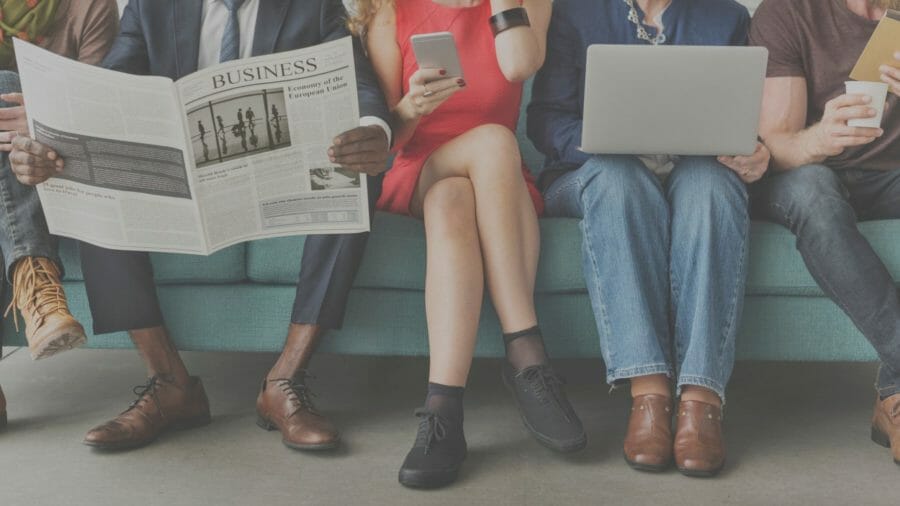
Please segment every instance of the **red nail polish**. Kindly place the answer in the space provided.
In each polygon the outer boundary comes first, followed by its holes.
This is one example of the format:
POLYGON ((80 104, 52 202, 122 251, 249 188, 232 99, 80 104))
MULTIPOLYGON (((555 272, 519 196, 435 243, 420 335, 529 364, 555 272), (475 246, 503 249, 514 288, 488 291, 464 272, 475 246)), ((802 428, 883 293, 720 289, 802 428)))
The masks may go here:
POLYGON ((445 69, 441 69, 439 73, 443 76, 443 75, 447 75, 445 74, 447 73, 445 69))
POLYGON ((466 85, 466 84, 465 80, 461 79, 459 79, 458 78, 457 83, 460 87, 465 87, 466 85))

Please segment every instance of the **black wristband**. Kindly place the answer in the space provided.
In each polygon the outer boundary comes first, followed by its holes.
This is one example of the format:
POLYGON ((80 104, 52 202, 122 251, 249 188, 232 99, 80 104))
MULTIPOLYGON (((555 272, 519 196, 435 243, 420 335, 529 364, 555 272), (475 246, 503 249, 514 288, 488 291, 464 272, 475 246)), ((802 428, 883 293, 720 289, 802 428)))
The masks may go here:
POLYGON ((530 22, 528 17, 527 10, 523 7, 519 7, 510 9, 494 14, 489 20, 491 28, 495 37, 499 34, 507 30, 520 26, 530 26, 530 22))

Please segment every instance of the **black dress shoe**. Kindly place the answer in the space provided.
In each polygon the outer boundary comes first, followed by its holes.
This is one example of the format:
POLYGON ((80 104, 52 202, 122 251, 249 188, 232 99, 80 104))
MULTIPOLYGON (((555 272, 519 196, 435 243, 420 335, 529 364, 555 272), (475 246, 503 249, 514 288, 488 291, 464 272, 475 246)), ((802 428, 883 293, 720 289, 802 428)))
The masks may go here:
POLYGON ((462 424, 449 420, 434 412, 419 408, 415 413, 420 419, 418 431, 414 446, 407 455, 399 472, 399 483, 410 488, 431 489, 446 486, 456 482, 462 462, 468 454, 462 424))
POLYGON ((562 452, 573 452, 583 449, 588 442, 581 422, 567 398, 563 390, 564 381, 552 369, 549 365, 539 365, 526 368, 518 372, 508 363, 504 363, 502 375, 505 384, 512 392, 525 426, 539 442, 554 450, 562 452))

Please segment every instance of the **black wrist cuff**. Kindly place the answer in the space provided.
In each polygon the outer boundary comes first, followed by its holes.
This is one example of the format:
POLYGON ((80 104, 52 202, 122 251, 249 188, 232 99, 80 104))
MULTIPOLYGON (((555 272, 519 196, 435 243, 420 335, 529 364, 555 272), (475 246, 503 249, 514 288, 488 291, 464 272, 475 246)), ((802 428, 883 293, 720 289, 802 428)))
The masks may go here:
POLYGON ((519 7, 510 9, 494 14, 489 20, 489 22, 495 37, 499 34, 507 30, 520 26, 530 26, 530 22, 528 17, 527 10, 523 7, 519 7))

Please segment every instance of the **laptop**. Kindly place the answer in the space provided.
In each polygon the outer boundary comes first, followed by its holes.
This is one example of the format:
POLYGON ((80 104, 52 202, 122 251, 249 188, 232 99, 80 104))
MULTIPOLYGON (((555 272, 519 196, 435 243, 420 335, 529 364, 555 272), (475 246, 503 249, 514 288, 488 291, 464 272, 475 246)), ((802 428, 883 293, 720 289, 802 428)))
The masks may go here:
POLYGON ((592 45, 588 47, 581 151, 592 154, 676 155, 750 155, 755 151, 768 55, 768 50, 759 47, 592 45))

